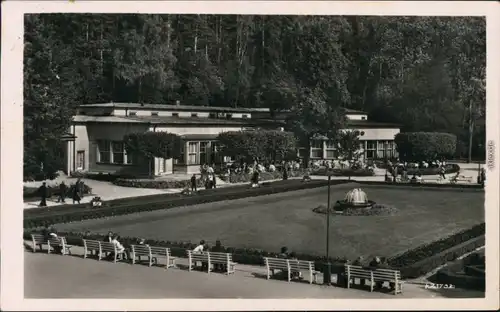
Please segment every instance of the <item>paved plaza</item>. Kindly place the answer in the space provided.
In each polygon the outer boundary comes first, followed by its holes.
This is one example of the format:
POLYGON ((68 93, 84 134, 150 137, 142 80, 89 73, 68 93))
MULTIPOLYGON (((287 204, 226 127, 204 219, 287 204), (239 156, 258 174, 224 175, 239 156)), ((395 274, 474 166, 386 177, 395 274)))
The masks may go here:
POLYGON ((341 288, 336 286, 310 285, 305 282, 290 282, 279 280, 265 280, 265 267, 245 265, 237 265, 235 274, 228 276, 219 273, 189 272, 183 268, 187 263, 187 259, 178 259, 179 268, 168 269, 123 263, 115 263, 82 258, 83 248, 76 246, 72 248, 75 256, 65 256, 28 251, 24 253, 25 298, 94 298, 98 299, 113 298, 143 299, 178 298, 277 298, 292 298, 296 299, 319 298, 341 299, 358 298, 386 299, 407 298, 440 298, 483 297, 485 293, 457 289, 438 292, 426 290, 422 282, 409 282, 404 285, 404 293, 396 296, 390 293, 370 292, 366 290, 341 288))

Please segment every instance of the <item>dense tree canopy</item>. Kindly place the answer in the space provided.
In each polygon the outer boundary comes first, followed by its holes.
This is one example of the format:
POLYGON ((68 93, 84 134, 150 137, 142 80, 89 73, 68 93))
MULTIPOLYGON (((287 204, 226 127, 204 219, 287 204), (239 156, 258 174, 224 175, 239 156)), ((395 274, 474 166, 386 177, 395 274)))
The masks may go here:
POLYGON ((109 14, 45 14, 41 15, 26 15, 24 84, 25 108, 25 170, 39 172, 41 163, 58 162, 61 145, 59 138, 66 132, 76 104, 116 101, 121 102, 170 103, 179 99, 183 104, 237 107, 269 107, 275 111, 286 109, 294 113, 287 128, 295 133, 302 146, 307 146, 311 136, 318 134, 333 136, 343 124, 340 107, 366 110, 372 120, 401 123, 404 131, 441 131, 455 134, 458 138, 457 149, 461 156, 466 155, 468 146, 480 146, 471 152, 477 157, 484 153, 485 121, 485 19, 477 17, 316 16, 158 15, 109 14))

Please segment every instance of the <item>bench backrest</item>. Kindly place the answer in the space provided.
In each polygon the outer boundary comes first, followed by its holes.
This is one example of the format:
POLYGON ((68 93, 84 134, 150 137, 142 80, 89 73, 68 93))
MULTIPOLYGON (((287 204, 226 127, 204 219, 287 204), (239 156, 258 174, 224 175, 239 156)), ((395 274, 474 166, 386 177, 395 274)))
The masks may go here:
POLYGON ((109 242, 100 242, 101 250, 103 252, 116 252, 116 246, 113 244, 109 242))
POLYGON ((288 269, 288 259, 278 258, 263 258, 265 259, 265 263, 269 268, 282 269, 288 269))
POLYGON ((170 258, 170 249, 165 247, 150 246, 150 250, 152 255, 162 256, 166 257, 169 256, 170 258))
POLYGON ((148 255, 148 257, 151 253, 150 251, 150 247, 146 245, 132 245, 131 248, 132 248, 132 252, 137 255, 148 255))
POLYGON ((93 240, 89 240, 83 239, 84 247, 91 250, 99 250, 100 248, 100 241, 93 240))
POLYGON ((210 261, 219 262, 232 262, 232 254, 228 253, 216 252, 208 252, 210 259, 210 261))
POLYGON ((44 235, 38 234, 31 234, 31 237, 34 242, 38 244, 41 244, 46 242, 44 235))
POLYGON ((63 246, 65 242, 65 238, 63 237, 49 237, 48 242, 49 242, 51 246, 63 246))
POLYGON ((314 268, 314 262, 310 261, 306 261, 300 260, 289 259, 289 264, 291 269, 300 270, 313 270, 314 268))
POLYGON ((369 277, 373 276, 375 280, 376 279, 382 279, 401 280, 401 274, 399 270, 396 270, 380 268, 372 269, 360 266, 346 265, 346 275, 348 272, 351 276, 362 277, 369 277))
POLYGON ((194 252, 190 250, 188 250, 188 255, 192 260, 199 261, 208 261, 208 253, 202 253, 194 252))

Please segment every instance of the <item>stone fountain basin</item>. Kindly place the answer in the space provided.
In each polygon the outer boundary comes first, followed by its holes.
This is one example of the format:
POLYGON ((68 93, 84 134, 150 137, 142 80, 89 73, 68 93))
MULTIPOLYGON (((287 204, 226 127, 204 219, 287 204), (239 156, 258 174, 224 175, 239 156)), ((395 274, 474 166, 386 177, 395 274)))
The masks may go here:
POLYGON ((333 208, 336 210, 342 211, 349 208, 354 209, 370 209, 377 203, 371 200, 367 200, 366 202, 361 203, 357 203, 349 202, 345 200, 338 200, 333 208))

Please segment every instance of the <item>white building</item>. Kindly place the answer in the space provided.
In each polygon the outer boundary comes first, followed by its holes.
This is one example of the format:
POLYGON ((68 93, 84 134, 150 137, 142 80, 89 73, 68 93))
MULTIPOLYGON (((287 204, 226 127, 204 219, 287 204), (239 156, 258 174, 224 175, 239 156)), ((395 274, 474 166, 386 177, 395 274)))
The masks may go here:
MULTIPOLYGON (((175 172, 190 173, 199 172, 200 164, 209 163, 217 163, 223 161, 217 153, 216 137, 223 132, 260 128, 283 130, 284 122, 272 120, 269 109, 261 108, 256 109, 154 104, 108 103, 106 104, 92 104, 79 106, 77 114, 74 118, 69 136, 73 139, 67 142, 66 167, 67 172, 81 171, 141 175, 149 173, 149 162, 131 158, 124 149, 123 138, 126 134, 147 131, 165 131, 177 134, 182 138, 183 144, 180 160, 164 159, 156 158, 152 164, 151 172, 158 176, 175 172)), ((395 156, 394 137, 399 131, 399 126, 368 121, 365 112, 346 110, 349 128, 361 131, 362 147, 366 159, 390 157, 395 156)), ((336 157, 335 150, 328 141, 319 140, 314 142, 310 151, 311 159, 332 159, 336 157)))

